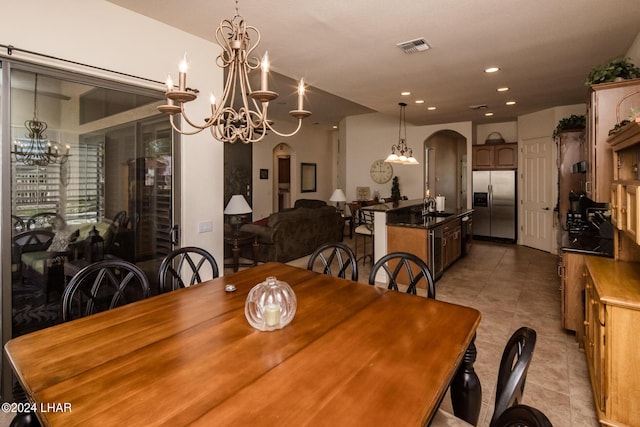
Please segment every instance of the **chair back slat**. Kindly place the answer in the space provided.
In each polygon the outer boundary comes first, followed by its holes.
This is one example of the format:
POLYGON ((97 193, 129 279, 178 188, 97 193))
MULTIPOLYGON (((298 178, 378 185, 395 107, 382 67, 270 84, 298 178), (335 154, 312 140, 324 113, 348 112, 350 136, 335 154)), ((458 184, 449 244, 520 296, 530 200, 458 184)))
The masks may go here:
POLYGON ((186 283, 190 286, 204 281, 209 279, 208 277, 203 280, 203 275, 205 267, 209 267, 212 278, 219 277, 219 271, 217 263, 212 255, 207 251, 198 247, 189 246, 177 249, 168 254, 163 260, 159 268, 158 277, 159 288, 161 293, 167 292, 186 287, 186 283))
POLYGON ((436 293, 433 278, 430 269, 424 261, 415 255, 407 252, 392 252, 381 257, 374 265, 371 270, 369 278, 369 284, 375 285, 378 271, 383 270, 387 277, 388 289, 399 291, 399 285, 407 286, 407 293, 416 295, 418 284, 424 280, 426 289, 427 298, 435 298, 436 293))
POLYGON ((527 327, 521 327, 511 336, 505 347, 501 360, 499 368, 496 390, 496 396, 494 412, 491 422, 492 426, 506 409, 521 403, 527 373, 532 357, 536 342, 536 331, 527 327))
POLYGON ((307 266, 308 270, 321 272, 323 274, 333 276, 334 272, 337 277, 346 278, 350 269, 351 272, 351 280, 358 281, 358 268, 355 254, 348 246, 340 242, 330 242, 322 245, 315 250, 310 257, 307 266), (316 270, 316 264, 319 264, 320 271, 316 270), (337 273, 334 271, 337 266, 337 273))
POLYGON ((135 265, 123 260, 104 260, 89 265, 78 272, 69 282, 63 291, 62 302, 62 321, 67 321, 104 311, 148 297, 150 293, 149 283, 145 274, 135 265))

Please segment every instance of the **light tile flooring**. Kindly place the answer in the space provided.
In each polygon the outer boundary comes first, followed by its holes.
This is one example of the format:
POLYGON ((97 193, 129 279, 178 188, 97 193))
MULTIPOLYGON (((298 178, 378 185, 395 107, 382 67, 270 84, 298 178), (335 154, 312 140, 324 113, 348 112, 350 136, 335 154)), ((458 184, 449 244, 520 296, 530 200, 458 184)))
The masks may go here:
MULTIPOLYGON (((559 280, 557 276, 557 259, 554 255, 521 246, 474 241, 470 253, 450 267, 436 284, 437 298, 441 300, 474 307, 482 312, 482 320, 477 333, 476 343, 478 352, 475 368, 483 387, 483 403, 478 426, 488 426, 492 414, 498 365, 505 344, 509 336, 520 326, 528 326, 537 330, 537 342, 525 389, 523 403, 536 407, 545 413, 556 427, 598 426, 588 376, 584 352, 580 350, 574 335, 563 330, 561 326, 559 280)), ((367 283, 370 265, 360 265, 360 282, 367 283)), ((8 426, 11 418, 0 412, 0 427, 8 426)), ((307 257, 289 263, 306 269, 307 257)), ((450 400, 447 396, 441 406, 451 412, 450 400)), ((353 240, 345 239, 346 243, 353 244, 353 240)), ((231 272, 225 268, 225 274, 231 272)))

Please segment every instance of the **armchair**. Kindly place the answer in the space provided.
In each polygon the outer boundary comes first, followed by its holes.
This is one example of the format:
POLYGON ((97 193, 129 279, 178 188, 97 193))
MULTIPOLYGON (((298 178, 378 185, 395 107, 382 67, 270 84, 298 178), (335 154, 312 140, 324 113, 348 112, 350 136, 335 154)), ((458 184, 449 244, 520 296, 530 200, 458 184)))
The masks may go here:
POLYGON ((58 251, 49 250, 54 239, 55 234, 49 230, 38 229, 22 232, 12 237, 12 271, 14 278, 30 282, 37 285, 41 285, 45 298, 45 302, 49 302, 49 292, 55 287, 62 291, 64 284, 64 275, 63 268, 66 261, 72 257, 72 252, 68 250, 58 251))

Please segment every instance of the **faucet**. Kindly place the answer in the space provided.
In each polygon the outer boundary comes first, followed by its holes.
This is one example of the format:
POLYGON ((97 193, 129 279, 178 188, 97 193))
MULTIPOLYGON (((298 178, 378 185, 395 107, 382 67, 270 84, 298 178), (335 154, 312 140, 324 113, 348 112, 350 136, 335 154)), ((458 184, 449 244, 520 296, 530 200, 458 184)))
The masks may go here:
POLYGON ((434 198, 429 195, 424 198, 423 203, 422 215, 425 216, 429 214, 427 213, 433 212, 435 211, 436 203, 436 199, 434 198))

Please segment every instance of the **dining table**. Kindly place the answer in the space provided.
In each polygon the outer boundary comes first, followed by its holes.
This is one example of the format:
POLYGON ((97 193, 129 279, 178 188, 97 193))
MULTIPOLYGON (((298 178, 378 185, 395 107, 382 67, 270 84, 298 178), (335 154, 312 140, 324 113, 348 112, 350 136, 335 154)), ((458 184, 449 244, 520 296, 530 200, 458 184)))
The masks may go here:
POLYGON ((204 426, 399 425, 403 426, 426 425, 434 415, 450 385, 454 413, 475 425, 480 410, 481 388, 472 366, 475 358, 474 338, 482 315, 476 309, 338 278, 280 263, 271 262, 11 339, 5 345, 6 356, 42 425, 55 426, 191 425, 204 426), (288 283, 296 294, 297 308, 294 319, 284 328, 272 331, 255 330, 245 318, 245 301, 250 290, 269 276, 288 283))

